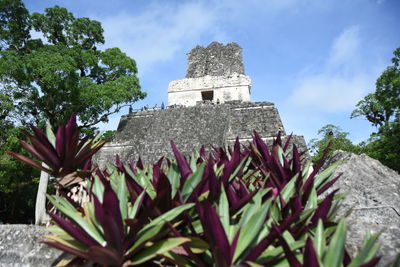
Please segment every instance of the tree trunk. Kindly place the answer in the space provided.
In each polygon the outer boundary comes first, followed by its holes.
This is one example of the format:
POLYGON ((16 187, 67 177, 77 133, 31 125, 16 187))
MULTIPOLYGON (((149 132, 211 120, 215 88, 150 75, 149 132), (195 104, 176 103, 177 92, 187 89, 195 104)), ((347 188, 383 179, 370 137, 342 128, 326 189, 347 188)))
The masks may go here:
MULTIPOLYGON (((49 177, 49 174, 43 171, 41 171, 40 180, 37 194, 35 210, 35 223, 36 225, 45 224, 50 220, 49 216, 46 213, 46 196, 49 177)), ((41 166, 47 167, 43 162, 41 166)))

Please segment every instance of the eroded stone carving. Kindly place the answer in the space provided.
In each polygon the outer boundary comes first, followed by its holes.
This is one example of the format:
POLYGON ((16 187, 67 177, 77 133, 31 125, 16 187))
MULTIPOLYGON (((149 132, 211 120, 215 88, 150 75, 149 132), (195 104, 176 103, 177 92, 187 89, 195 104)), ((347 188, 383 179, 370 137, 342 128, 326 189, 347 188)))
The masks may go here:
POLYGON ((234 74, 244 74, 244 67, 242 57, 242 48, 238 44, 233 42, 226 45, 217 42, 213 42, 206 47, 198 46, 192 49, 188 56, 188 65, 186 78, 196 78, 208 75, 213 76, 228 76, 234 74))

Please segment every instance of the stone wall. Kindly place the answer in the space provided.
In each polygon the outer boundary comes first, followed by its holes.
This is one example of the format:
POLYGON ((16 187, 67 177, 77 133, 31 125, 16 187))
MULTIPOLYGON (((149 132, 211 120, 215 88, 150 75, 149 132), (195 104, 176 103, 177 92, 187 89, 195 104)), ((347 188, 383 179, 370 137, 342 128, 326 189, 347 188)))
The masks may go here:
MULTIPOLYGON (((280 132, 285 136, 285 131, 277 110, 271 102, 260 102, 256 103, 232 101, 224 104, 202 104, 191 107, 132 113, 121 118, 114 142, 108 144, 101 149, 96 158, 100 165, 114 162, 115 155, 119 154, 123 160, 137 160, 140 155, 145 162, 154 162, 162 156, 172 156, 170 145, 170 140, 174 141, 182 152, 189 155, 199 150, 202 144, 209 150, 212 146, 222 146, 231 144, 238 135, 242 142, 250 141, 253 130, 255 130, 268 141, 272 141, 272 137, 280 132)), ((296 144, 302 149, 307 149, 302 135, 294 138, 296 144)))
POLYGON ((217 42, 213 42, 206 47, 198 46, 192 49, 188 56, 188 65, 186 78, 191 78, 202 77, 207 75, 214 76, 225 76, 235 74, 244 74, 244 69, 242 57, 242 49, 237 43, 230 43, 226 45, 217 42))
POLYGON ((198 101, 202 101, 202 92, 207 91, 213 91, 213 97, 212 101, 223 103, 226 101, 236 100, 245 101, 250 101, 251 78, 247 76, 235 74, 230 76, 212 76, 208 75, 203 77, 193 78, 186 78, 173 81, 169 83, 168 90, 168 105, 176 105, 194 106, 198 101))

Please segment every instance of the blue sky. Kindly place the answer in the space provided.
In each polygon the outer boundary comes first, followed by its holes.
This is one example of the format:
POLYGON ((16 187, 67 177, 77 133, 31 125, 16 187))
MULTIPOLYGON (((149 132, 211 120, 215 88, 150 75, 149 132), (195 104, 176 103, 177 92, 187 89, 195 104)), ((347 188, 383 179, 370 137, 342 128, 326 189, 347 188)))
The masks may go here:
MULTIPOLYGON (((214 41, 225 43, 235 41, 242 47, 246 74, 252 78, 252 101, 269 101, 275 103, 280 113, 286 132, 305 136, 307 141, 316 136, 319 129, 328 123, 337 125, 350 134, 349 138, 355 142, 366 140, 375 129, 363 118, 350 119, 350 115, 357 102, 370 92, 374 92, 376 79, 391 62, 393 49, 400 47, 400 1, 396 0, 209 0, 202 1, 100 0, 30 0, 24 2, 29 10, 41 12, 47 7, 57 5, 65 7, 77 17, 87 17, 100 21, 105 31, 106 47, 118 47, 137 61, 142 89, 149 94, 145 100, 135 103, 135 108, 167 101, 167 86, 170 81, 184 78, 187 65, 186 53, 198 44, 205 46, 214 41)), ((128 111, 111 117, 108 124, 100 126, 104 129, 116 129, 121 115, 128 111)))

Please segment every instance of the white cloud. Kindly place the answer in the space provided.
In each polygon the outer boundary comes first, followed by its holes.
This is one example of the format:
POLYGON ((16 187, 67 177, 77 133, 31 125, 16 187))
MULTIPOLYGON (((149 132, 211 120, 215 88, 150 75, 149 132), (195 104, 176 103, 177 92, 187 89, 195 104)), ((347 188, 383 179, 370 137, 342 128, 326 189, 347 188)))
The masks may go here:
POLYGON ((376 78, 376 68, 368 67, 366 60, 361 55, 362 51, 360 34, 360 30, 358 26, 351 26, 343 31, 334 41, 329 54, 323 67, 316 71, 312 72, 309 70, 302 73, 302 77, 298 79, 296 87, 289 99, 289 103, 293 104, 297 107, 307 108, 322 112, 330 112, 351 111, 355 105, 367 92, 373 90, 374 82, 376 78))
POLYGON ((373 79, 363 74, 359 74, 352 77, 337 76, 329 73, 325 73, 304 78, 291 97, 291 102, 298 107, 309 107, 317 110, 321 110, 329 112, 346 111, 354 108, 355 104, 364 96, 366 91, 373 85, 373 79))
POLYGON ((251 20, 253 12, 263 12, 271 16, 294 6, 301 2, 297 0, 273 0, 269 1, 259 0, 240 1, 222 0, 211 0, 209 1, 180 1, 176 2, 162 1, 154 1, 138 14, 133 10, 125 10, 117 14, 101 19, 108 47, 118 47, 137 61, 141 74, 158 63, 172 59, 176 54, 186 48, 190 49, 204 39, 225 42, 231 41, 229 31, 222 27, 228 22, 238 26, 246 20, 251 20))
POLYGON ((297 5, 303 1, 297 0, 271 0, 267 1, 263 0, 249 0, 243 1, 221 0, 218 1, 211 1, 210 6, 214 6, 221 11, 220 15, 225 13, 229 15, 228 17, 235 19, 240 19, 241 24, 246 18, 251 19, 251 14, 269 13, 267 15, 278 15, 280 11, 286 10, 292 8, 297 5))
POLYGON ((344 67, 348 66, 352 67, 353 63, 358 63, 358 57, 360 49, 360 40, 359 31, 360 31, 358 26, 353 26, 343 31, 339 37, 337 37, 331 49, 331 53, 328 62, 328 67, 338 68, 339 67, 344 67))
POLYGON ((134 58, 138 63, 141 73, 155 64, 171 59, 177 51, 181 50, 186 44, 195 42, 200 40, 201 36, 205 34, 218 34, 219 28, 212 27, 216 19, 215 10, 207 7, 204 3, 196 2, 186 2, 178 5, 169 5, 165 3, 152 4, 148 6, 144 12, 137 14, 129 13, 128 10, 115 16, 110 17, 102 20, 105 31, 106 41, 107 45, 119 47, 130 56, 134 58))

